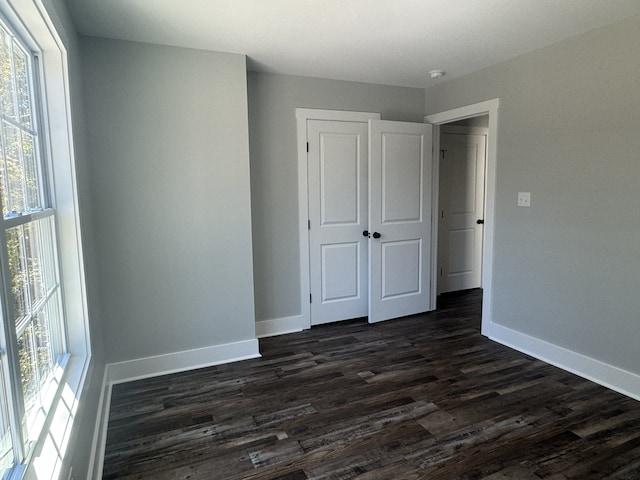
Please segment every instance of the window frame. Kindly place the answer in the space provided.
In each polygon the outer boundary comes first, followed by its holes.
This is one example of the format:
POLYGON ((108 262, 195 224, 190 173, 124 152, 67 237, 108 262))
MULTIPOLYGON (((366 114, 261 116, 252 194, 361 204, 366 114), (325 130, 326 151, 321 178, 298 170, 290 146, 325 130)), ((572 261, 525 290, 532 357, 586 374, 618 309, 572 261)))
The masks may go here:
MULTIPOLYGON (((50 16, 47 7, 55 13, 51 0, 0 0, 0 12, 9 26, 34 56, 34 99, 41 118, 38 127, 40 153, 45 164, 44 169, 49 175, 42 175, 44 194, 49 196, 50 207, 55 210, 56 239, 58 246, 59 279, 62 297, 60 308, 64 313, 66 354, 62 361, 62 368, 56 370, 57 387, 53 395, 53 402, 44 420, 42 432, 28 456, 12 470, 9 479, 47 480, 60 478, 61 473, 69 470, 68 448, 76 435, 78 406, 87 394, 85 384, 92 367, 84 266, 75 165, 66 41, 62 39, 58 31, 64 32, 59 18, 50 16)), ((18 374, 13 380, 11 388, 22 388, 18 374)), ((29 213, 32 219, 47 215, 46 211, 29 213)))

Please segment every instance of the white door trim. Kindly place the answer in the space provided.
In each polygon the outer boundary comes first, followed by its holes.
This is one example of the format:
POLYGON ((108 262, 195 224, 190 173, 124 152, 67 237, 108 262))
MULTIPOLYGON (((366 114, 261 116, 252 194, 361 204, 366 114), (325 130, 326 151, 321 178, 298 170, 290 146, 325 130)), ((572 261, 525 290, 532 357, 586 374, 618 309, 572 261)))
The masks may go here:
POLYGON ((301 329, 309 329, 311 325, 310 304, 309 299, 310 291, 309 264, 308 207, 308 179, 307 156, 307 120, 324 120, 367 123, 369 119, 380 120, 380 113, 331 110, 296 108, 297 138, 298 166, 298 190, 299 224, 300 268, 300 287, 301 329))
MULTIPOLYGON (((485 190, 485 213, 482 282, 483 289, 482 322, 481 330, 483 335, 488 335, 492 318, 492 307, 493 303, 492 292, 492 281, 493 259, 495 224, 495 213, 497 138, 499 99, 497 98, 483 102, 425 116, 425 121, 434 124, 434 151, 438 153, 440 149, 439 142, 440 130, 439 125, 476 116, 488 114, 489 118, 488 127, 485 190)), ((437 184, 439 176, 438 167, 438 162, 434 162, 434 213, 433 218, 437 218, 439 192, 437 184)), ((432 262, 437 260, 437 222, 433 224, 432 253, 432 262)), ((432 286, 432 308, 435 309, 436 293, 436 269, 433 269, 432 286)))

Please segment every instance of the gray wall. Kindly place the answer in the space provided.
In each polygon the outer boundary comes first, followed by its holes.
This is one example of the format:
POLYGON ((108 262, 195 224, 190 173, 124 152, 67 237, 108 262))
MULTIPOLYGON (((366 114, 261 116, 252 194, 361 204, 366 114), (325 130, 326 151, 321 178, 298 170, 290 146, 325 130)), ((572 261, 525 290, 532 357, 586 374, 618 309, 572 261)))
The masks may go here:
POLYGON ((256 320, 266 320, 300 315, 300 271, 299 258, 296 123, 295 108, 310 108, 379 112, 383 119, 423 122, 424 90, 349 82, 260 73, 248 73, 251 160, 252 210, 256 320))
POLYGON ((493 321, 497 323, 632 372, 640 373, 640 297, 638 293, 640 265, 640 66, 640 15, 461 78, 428 89, 426 93, 426 113, 434 113, 498 97, 500 101, 498 136, 493 321), (519 191, 531 191, 531 208, 517 208, 516 197, 519 191))
POLYGON ((246 70, 245 56, 110 40, 81 37, 87 143, 100 289, 100 302, 107 362, 115 362, 217 345, 255 338, 252 263, 246 70))

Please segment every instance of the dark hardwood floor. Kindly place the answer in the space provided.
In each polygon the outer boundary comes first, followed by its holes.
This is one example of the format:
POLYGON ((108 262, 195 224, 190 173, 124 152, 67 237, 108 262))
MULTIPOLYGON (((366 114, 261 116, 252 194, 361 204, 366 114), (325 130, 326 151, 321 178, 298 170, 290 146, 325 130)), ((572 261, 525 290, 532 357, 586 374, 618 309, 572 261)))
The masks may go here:
POLYGON ((481 293, 474 291, 444 298, 436 312, 370 325, 363 321, 352 321, 313 328, 309 331, 260 340, 262 358, 117 385, 113 387, 103 479, 265 479, 274 480, 330 479, 424 479, 435 480, 468 479, 498 480, 640 479, 640 402, 636 401, 493 342, 479 335, 481 293))

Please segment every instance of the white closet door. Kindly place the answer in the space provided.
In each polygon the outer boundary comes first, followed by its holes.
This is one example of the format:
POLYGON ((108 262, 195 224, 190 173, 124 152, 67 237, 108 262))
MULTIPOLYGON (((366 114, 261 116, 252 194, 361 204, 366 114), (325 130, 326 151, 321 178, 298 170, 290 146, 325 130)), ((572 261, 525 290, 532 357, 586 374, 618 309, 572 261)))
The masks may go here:
POLYGON ((367 298, 368 292, 368 239, 362 235, 367 228, 367 196, 368 126, 363 122, 309 120, 307 124, 308 154, 309 236, 310 285, 312 298, 311 307, 311 325, 367 316, 368 308, 367 298))
POLYGON ((375 322, 427 311, 430 306, 431 238, 432 126, 427 124, 369 120, 369 229, 371 236, 369 243, 369 322, 375 322))

